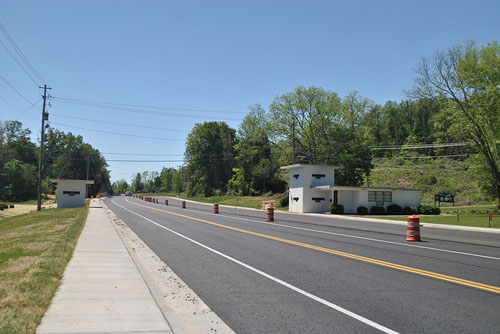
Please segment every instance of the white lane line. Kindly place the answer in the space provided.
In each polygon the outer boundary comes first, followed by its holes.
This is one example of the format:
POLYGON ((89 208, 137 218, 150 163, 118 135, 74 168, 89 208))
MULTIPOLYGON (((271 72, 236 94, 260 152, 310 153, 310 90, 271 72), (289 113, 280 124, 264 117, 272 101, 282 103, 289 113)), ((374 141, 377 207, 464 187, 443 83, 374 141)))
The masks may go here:
POLYGON ((114 204, 148 221, 157 226, 170 232, 191 242, 212 252, 246 268, 277 283, 278 283, 294 291, 318 302, 337 311, 355 319, 367 325, 377 329, 385 333, 389 333, 396 334, 397 332, 359 315, 339 306, 319 297, 297 287, 275 277, 236 259, 216 250, 197 241, 159 224, 152 220, 118 204, 112 200, 114 204))
MULTIPOLYGON (((244 218, 231 216, 220 214, 220 216, 233 219, 241 220, 267 225, 272 225, 287 228, 301 230, 323 234, 327 234, 351 238, 396 245, 400 246, 417 248, 435 251, 450 253, 468 256, 477 257, 488 259, 496 260, 500 261, 500 258, 496 257, 464 252, 442 249, 411 244, 402 243, 383 240, 365 237, 350 235, 339 233, 331 232, 299 227, 292 226, 279 224, 268 222, 264 222, 251 219, 244 218)), ((213 215, 213 214, 202 212, 195 210, 191 210, 187 209, 186 211, 208 215, 213 215)))

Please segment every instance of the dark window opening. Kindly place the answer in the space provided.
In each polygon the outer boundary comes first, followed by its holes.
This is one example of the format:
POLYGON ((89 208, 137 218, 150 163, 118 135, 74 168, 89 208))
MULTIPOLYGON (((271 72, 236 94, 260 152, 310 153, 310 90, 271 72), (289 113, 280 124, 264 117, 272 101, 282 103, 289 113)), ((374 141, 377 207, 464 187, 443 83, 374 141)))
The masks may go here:
POLYGON ((75 195, 80 194, 80 191, 63 191, 63 194, 70 196, 74 196, 75 195))
POLYGON ((299 174, 297 174, 293 175, 294 178, 297 179, 299 178, 299 174))
POLYGON ((317 179, 319 179, 323 177, 327 177, 326 176, 325 174, 312 174, 312 178, 313 177, 317 179))
POLYGON ((293 200, 297 202, 299 201, 299 197, 293 197, 293 200))
POLYGON ((325 200, 325 198, 316 197, 312 197, 312 200, 316 202, 320 202, 325 200))

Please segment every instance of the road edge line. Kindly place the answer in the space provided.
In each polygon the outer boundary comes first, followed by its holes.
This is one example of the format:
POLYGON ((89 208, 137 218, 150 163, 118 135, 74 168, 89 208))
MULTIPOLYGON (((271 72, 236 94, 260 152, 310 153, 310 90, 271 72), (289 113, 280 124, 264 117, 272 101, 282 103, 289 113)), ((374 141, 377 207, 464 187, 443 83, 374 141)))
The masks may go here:
POLYGON ((221 333, 235 334, 230 327, 212 311, 194 291, 188 287, 184 281, 174 273, 172 269, 167 265, 137 236, 127 224, 117 217, 115 213, 102 201, 101 201, 106 213, 113 223, 113 225, 132 258, 159 308, 175 334, 186 334, 191 332, 189 327, 195 327, 199 330, 201 326, 207 330, 215 329, 221 333), (170 291, 163 291, 157 281, 163 278, 155 275, 153 270, 148 270, 139 256, 138 251, 131 246, 134 238, 141 247, 140 251, 146 253, 143 257, 157 263, 156 271, 168 271, 170 277, 172 281, 176 282, 186 290, 183 294, 188 294, 194 297, 198 300, 198 308, 206 324, 200 324, 200 321, 193 321, 193 318, 183 320, 183 316, 175 312, 174 308, 170 306, 168 302, 164 297, 173 293, 170 291))

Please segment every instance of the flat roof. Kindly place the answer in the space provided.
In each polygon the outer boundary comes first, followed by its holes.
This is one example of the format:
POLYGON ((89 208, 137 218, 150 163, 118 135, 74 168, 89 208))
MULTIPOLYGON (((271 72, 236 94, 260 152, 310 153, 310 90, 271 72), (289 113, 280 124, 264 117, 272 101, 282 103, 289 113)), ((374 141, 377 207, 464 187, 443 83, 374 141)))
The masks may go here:
POLYGON ((330 186, 327 185, 323 186, 317 186, 311 187, 311 189, 324 190, 390 190, 394 191, 398 190, 411 191, 420 191, 417 189, 399 188, 379 187, 369 187, 349 186, 330 186))
POLYGON ((336 169, 341 169, 345 167, 336 166, 324 165, 320 165, 302 164, 293 164, 295 165, 282 166, 281 169, 292 169, 304 167, 310 167, 308 168, 317 167, 324 167, 336 169))
POLYGON ((50 182, 55 183, 79 183, 90 184, 94 184, 94 180, 83 180, 65 179, 50 179, 50 182))

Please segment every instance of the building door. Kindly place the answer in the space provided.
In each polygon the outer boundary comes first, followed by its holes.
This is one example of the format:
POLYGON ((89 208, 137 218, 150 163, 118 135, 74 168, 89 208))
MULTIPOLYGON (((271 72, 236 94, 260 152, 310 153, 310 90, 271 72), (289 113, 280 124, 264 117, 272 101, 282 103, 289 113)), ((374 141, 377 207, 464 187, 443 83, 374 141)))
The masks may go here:
POLYGON ((338 190, 334 190, 333 197, 333 203, 334 205, 338 205, 338 190))

